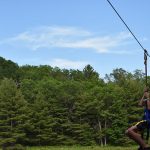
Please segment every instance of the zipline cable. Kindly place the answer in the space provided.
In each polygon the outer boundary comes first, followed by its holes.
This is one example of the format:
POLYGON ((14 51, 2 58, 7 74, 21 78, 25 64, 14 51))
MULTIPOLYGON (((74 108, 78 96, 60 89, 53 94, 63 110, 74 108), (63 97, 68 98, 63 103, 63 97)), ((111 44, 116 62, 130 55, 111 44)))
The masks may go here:
POLYGON ((137 38, 133 33, 129 27, 125 22, 121 16, 120 15, 112 4, 109 0, 107 0, 107 1, 112 8, 121 20, 126 27, 134 38, 140 46, 144 51, 144 58, 145 72, 145 77, 146 87, 147 85, 147 56, 149 56, 150 58, 150 56, 147 51, 142 45, 137 38))
POLYGON ((137 42, 144 51, 145 54, 150 57, 150 56, 147 51, 142 45, 137 38, 133 33, 129 27, 125 22, 121 16, 120 15, 112 4, 109 0, 107 0, 107 1, 116 13, 126 27, 132 35, 137 42))

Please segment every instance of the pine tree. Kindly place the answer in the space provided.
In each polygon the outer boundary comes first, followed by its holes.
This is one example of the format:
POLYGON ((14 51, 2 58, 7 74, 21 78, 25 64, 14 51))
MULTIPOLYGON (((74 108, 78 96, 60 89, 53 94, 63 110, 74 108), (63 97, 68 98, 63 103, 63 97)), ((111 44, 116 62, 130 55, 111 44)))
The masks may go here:
POLYGON ((16 144, 20 144, 23 143, 25 137, 25 133, 24 131, 26 124, 25 126, 25 121, 27 124, 27 116, 26 114, 27 110, 26 106, 26 102, 23 97, 21 93, 17 87, 14 81, 9 79, 5 79, 1 82, 0 87, 0 132, 0 144, 4 149, 4 147, 15 146, 16 144))
POLYGON ((55 144, 56 136, 55 132, 52 129, 54 121, 51 114, 50 115, 49 107, 49 103, 44 100, 44 95, 41 94, 43 93, 38 93, 37 96, 36 100, 32 106, 32 110, 30 118, 33 126, 33 129, 30 134, 31 135, 27 134, 30 136, 29 139, 28 143, 32 144, 33 145, 40 145, 38 146, 45 145, 53 145, 55 144))

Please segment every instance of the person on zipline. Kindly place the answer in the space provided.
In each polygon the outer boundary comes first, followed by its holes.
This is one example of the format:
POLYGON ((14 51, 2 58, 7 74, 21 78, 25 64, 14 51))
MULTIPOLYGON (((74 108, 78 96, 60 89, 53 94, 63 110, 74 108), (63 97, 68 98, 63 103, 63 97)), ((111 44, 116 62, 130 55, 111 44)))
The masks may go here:
MULTIPOLYGON (((141 132, 141 133, 146 129, 148 129, 149 131, 150 125, 150 96, 149 89, 147 86, 144 90, 144 92, 143 96, 140 101, 139 104, 140 106, 144 106, 145 107, 144 110, 144 116, 142 120, 126 130, 126 134, 127 136, 135 141, 140 146, 138 150, 150 150, 150 146, 148 146, 141 135, 138 133, 141 132)), ((148 132, 147 134, 149 134, 148 132)))

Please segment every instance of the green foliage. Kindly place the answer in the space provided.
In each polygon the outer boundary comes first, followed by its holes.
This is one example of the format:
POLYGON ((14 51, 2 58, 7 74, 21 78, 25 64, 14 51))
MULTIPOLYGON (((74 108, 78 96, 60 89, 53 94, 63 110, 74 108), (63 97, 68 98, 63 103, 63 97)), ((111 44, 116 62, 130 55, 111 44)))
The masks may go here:
POLYGON ((26 105, 27 104, 23 97, 23 96, 20 91, 21 90, 18 90, 16 85, 14 81, 9 79, 3 79, 0 85, 0 126, 0 138, 1 136, 0 144, 2 147, 6 147, 17 144, 18 143, 22 143, 26 133, 24 131, 27 119, 28 118, 26 114, 27 110, 26 105))
POLYGON ((22 145, 38 146, 69 145, 82 145, 86 146, 91 145, 99 145, 103 146, 110 145, 126 145, 130 143, 130 140, 124 134, 125 130, 134 122, 135 122, 141 118, 143 113, 143 109, 137 107, 138 101, 142 95, 144 84, 144 78, 143 74, 140 70, 136 70, 133 74, 128 72, 121 68, 113 70, 111 74, 106 76, 107 82, 100 78, 98 73, 94 70, 92 66, 88 65, 81 71, 77 70, 71 70, 56 68, 58 67, 53 68, 50 66, 26 66, 18 67, 18 65, 10 61, 0 58, 0 71, 2 72, 0 76, 0 145, 3 147, 12 148, 19 147, 18 143, 22 145))
POLYGON ((9 146, 4 149, 6 150, 26 150, 26 148, 19 144, 14 144, 16 145, 9 146))
POLYGON ((15 63, 10 60, 5 60, 4 58, 0 57, 0 80, 4 79, 5 78, 12 78, 17 81, 18 81, 19 75, 19 66, 15 63))

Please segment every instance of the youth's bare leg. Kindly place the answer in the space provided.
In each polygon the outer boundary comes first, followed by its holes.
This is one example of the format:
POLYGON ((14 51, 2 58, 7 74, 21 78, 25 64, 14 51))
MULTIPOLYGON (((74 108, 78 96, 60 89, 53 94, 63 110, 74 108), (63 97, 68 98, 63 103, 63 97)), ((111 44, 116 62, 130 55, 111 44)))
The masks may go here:
POLYGON ((137 133, 137 127, 135 126, 130 127, 126 132, 126 135, 130 138, 132 139, 144 149, 144 148, 148 147, 148 146, 142 138, 140 134, 137 133))

